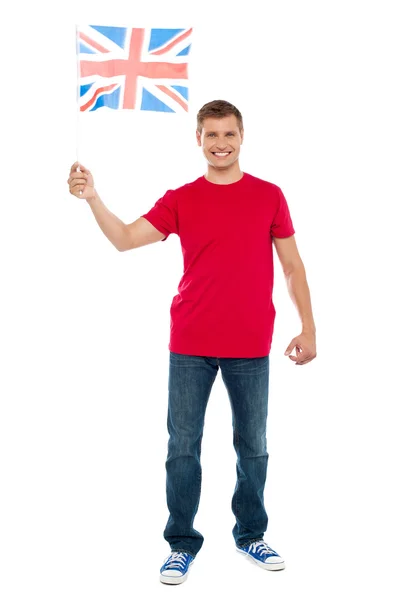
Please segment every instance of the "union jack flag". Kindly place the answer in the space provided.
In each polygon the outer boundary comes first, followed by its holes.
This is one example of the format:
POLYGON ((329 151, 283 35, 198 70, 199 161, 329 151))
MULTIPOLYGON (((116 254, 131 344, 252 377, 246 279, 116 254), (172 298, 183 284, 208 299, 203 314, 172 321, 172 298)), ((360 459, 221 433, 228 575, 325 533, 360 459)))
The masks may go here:
POLYGON ((88 25, 77 27, 79 106, 80 111, 92 111, 104 106, 114 109, 130 109, 167 112, 179 112, 188 111, 188 55, 190 50, 192 29, 152 29, 88 25))

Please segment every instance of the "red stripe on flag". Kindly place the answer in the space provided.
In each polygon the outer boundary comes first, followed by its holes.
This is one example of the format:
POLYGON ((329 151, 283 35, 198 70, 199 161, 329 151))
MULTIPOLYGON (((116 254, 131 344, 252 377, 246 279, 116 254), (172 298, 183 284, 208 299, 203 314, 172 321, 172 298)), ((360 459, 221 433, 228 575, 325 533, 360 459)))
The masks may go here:
POLYGON ((182 100, 181 98, 166 87, 161 85, 157 85, 155 86, 159 89, 174 100, 179 104, 188 112, 188 107, 187 103, 182 100))
POLYGON ((79 31, 79 37, 84 41, 97 50, 104 53, 109 53, 109 50, 101 46, 101 45, 94 41, 83 33, 79 31))
POLYGON ((80 111, 84 111, 88 109, 92 105, 94 105, 98 97, 102 92, 111 90, 116 88, 118 86, 115 84, 110 84, 112 85, 101 87, 103 88, 98 88, 94 96, 84 105, 80 107, 80 111))
POLYGON ((182 34, 172 42, 164 48, 160 50, 149 53, 152 55, 160 55, 165 53, 176 45, 181 41, 188 37, 192 32, 192 28, 191 27, 188 31, 182 34))

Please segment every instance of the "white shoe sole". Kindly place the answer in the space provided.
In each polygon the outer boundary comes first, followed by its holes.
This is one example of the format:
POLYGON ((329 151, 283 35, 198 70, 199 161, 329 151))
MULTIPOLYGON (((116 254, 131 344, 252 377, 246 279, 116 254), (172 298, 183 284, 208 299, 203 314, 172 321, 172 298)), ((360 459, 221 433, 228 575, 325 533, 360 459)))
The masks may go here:
POLYGON ((281 562, 275 563, 265 563, 260 561, 256 559, 245 551, 240 549, 236 546, 236 550, 240 553, 245 555, 254 562, 260 567, 267 570, 281 570, 285 568, 285 562, 282 560, 281 562))
POLYGON ((191 567, 194 561, 191 561, 187 571, 184 575, 180 576, 169 576, 160 574, 160 582, 167 584, 171 584, 174 585, 183 583, 187 578, 191 567))

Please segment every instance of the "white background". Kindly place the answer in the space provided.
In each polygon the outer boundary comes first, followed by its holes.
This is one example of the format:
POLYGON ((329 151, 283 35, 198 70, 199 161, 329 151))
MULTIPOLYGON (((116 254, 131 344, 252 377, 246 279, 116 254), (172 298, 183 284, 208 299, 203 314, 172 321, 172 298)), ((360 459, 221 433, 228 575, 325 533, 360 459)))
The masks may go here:
POLYGON ((84 0, 60 4, 9 5, 2 21, 2 45, 1 306, 0 525, 1 599, 124 599, 135 597, 158 598, 174 593, 198 599, 211 592, 243 598, 263 596, 274 599, 397 598, 398 526, 397 360, 398 98, 398 49, 394 2, 319 1, 243 3, 189 2, 105 3, 84 0), (97 189, 108 208, 128 224, 149 210, 163 193, 203 174, 207 166, 195 141, 196 112, 205 103, 218 97, 236 104, 244 116, 245 137, 240 164, 245 171, 280 185, 287 199, 309 283, 317 329, 317 359, 298 369, 283 353, 301 327, 276 255, 274 301, 277 313, 271 356, 268 432, 269 467, 264 499, 270 522, 264 539, 286 559, 287 569, 278 573, 264 571, 236 552, 231 531, 235 523, 230 505, 236 479, 229 401, 219 372, 208 406, 202 451, 203 483, 199 510, 194 525, 206 538, 186 583, 174 591, 158 582, 159 568, 170 550, 162 535, 167 519, 165 479, 169 319, 170 304, 183 271, 179 237, 120 254, 102 234, 87 203, 68 194, 67 177, 76 157, 93 172, 97 189), (190 61, 190 112, 185 115, 99 110, 81 117, 77 152, 75 24, 195 28, 190 61))

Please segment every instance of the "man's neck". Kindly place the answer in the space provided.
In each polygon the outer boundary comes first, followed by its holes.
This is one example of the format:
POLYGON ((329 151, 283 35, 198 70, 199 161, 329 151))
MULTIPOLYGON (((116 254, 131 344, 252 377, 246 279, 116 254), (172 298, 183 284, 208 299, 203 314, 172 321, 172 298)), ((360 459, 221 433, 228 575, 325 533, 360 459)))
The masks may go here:
POLYGON ((238 181, 243 177, 243 173, 240 168, 237 161, 231 168, 223 169, 218 169, 208 165, 207 173, 205 174, 205 178, 212 183, 223 185, 234 183, 238 181))

